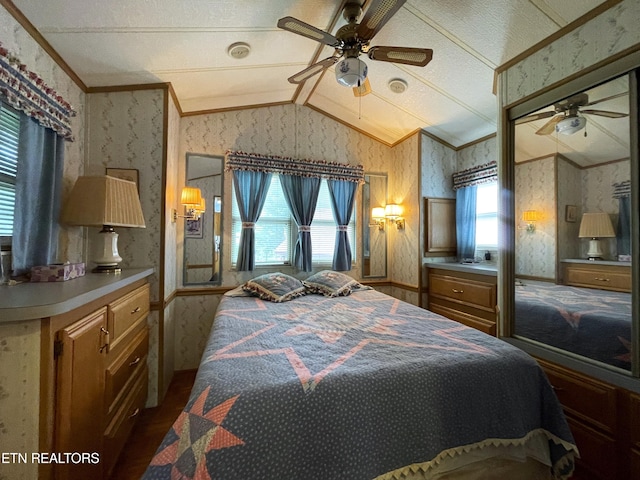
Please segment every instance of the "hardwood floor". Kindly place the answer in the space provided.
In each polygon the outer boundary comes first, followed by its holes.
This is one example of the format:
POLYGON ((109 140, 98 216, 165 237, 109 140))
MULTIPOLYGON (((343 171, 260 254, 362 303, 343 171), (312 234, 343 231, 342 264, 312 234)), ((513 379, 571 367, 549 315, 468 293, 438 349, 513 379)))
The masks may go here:
POLYGON ((165 435, 182 410, 186 403, 195 378, 196 370, 175 372, 164 400, 160 406, 144 410, 122 452, 111 476, 111 480, 139 480, 165 435))

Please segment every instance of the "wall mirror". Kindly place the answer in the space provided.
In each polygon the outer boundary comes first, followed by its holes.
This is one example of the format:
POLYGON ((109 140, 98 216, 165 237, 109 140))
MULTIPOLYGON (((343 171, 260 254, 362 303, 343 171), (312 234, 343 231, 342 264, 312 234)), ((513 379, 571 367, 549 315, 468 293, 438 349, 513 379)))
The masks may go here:
POLYGON ((578 90, 569 86, 547 94, 544 107, 518 114, 510 111, 513 144, 510 149, 513 162, 514 268, 511 294, 514 300, 511 333, 516 337, 576 360, 626 374, 637 371, 638 366, 633 364, 633 321, 632 254, 632 194, 633 172, 637 172, 637 115, 634 73, 617 75, 608 74, 606 81, 578 90))
POLYGON ((362 217, 363 261, 362 278, 378 278, 387 276, 387 245, 386 222, 383 215, 387 197, 387 175, 380 173, 365 173, 365 180, 362 193, 362 217))
POLYGON ((223 177, 224 161, 223 157, 212 156, 188 153, 186 157, 186 173, 185 182, 186 186, 199 188, 205 201, 206 210, 197 221, 185 219, 184 252, 184 266, 183 281, 184 285, 197 284, 206 284, 221 285, 222 220, 223 177))

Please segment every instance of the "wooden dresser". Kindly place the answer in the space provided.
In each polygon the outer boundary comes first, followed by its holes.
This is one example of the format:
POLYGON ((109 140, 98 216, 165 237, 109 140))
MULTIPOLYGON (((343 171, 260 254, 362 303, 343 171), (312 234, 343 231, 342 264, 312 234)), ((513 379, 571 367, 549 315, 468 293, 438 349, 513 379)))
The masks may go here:
MULTIPOLYGON (((147 278, 153 270, 147 269, 115 275, 90 274, 85 277, 57 284, 27 284, 11 287, 12 301, 0 302, 0 312, 14 324, 39 322, 40 352, 39 410, 33 413, 40 418, 38 432, 29 433, 35 437, 33 452, 57 455, 61 461, 32 462, 28 465, 10 465, 17 478, 70 479, 86 478, 96 480, 108 478, 139 414, 147 401, 149 338, 147 320, 150 310, 150 296, 147 278), (22 473, 24 468, 34 466, 38 473, 22 473)), ((14 381, 21 381, 18 375, 14 381)))
POLYGON ((549 379, 564 410, 581 456, 577 461, 576 471, 580 480, 626 480, 640 478, 640 395, 556 364, 538 359, 549 379))
POLYGON ((568 285, 583 287, 626 292, 631 292, 631 266, 628 262, 594 261, 574 259, 562 260, 562 282, 568 285))
POLYGON ((497 277, 495 271, 479 268, 460 266, 456 265, 456 269, 449 267, 428 266, 428 309, 434 312, 494 336, 496 335, 497 311, 497 277))

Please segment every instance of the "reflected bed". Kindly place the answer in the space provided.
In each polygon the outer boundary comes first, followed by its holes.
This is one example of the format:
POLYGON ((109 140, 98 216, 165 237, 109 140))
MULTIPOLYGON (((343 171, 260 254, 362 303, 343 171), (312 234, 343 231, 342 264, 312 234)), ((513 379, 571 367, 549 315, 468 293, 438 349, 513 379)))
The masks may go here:
POLYGON ((453 478, 567 478, 573 468, 574 442, 557 399, 541 369, 529 355, 503 341, 371 289, 355 287, 351 294, 331 297, 310 293, 279 303, 248 296, 225 296, 220 302, 189 402, 164 439, 145 475, 144 479, 274 479, 345 480, 453 478))
POLYGON ((559 285, 549 282, 525 280, 515 282, 516 313, 515 334, 524 337, 623 369, 630 370, 631 326, 631 295, 627 293, 559 285))

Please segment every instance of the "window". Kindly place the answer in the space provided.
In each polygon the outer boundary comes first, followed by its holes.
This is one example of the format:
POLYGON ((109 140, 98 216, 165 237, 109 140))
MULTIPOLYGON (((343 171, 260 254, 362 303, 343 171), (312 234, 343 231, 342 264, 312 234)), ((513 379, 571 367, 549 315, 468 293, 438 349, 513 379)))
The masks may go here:
POLYGON ((20 124, 19 113, 0 101, 0 236, 12 236, 13 232, 13 224, 15 200, 15 188, 17 167, 20 124))
MULTIPOLYGON (((271 179, 271 183, 260 218, 254 227, 255 231, 255 251, 256 265, 288 265, 292 263, 294 246, 297 238, 297 226, 289 211, 280 182, 278 175, 274 174, 271 179)), ((331 264, 333 259, 336 231, 336 226, 333 216, 329 191, 326 181, 322 180, 314 217, 311 226, 311 231, 313 262, 319 264, 331 264)), ((231 256, 234 266, 238 255, 239 242, 242 225, 236 200, 234 193, 232 204, 232 220, 231 256)), ((355 222, 353 214, 348 229, 348 235, 353 257, 355 259, 355 222)))
POLYGON ((498 218, 497 214, 498 196, 498 190, 496 181, 491 183, 481 184, 477 186, 476 224, 476 249, 496 249, 498 244, 498 218))

